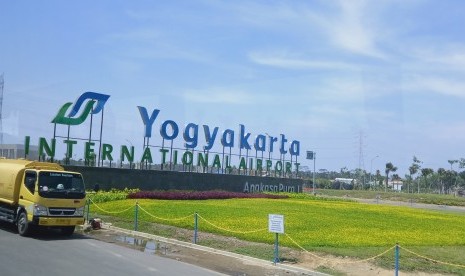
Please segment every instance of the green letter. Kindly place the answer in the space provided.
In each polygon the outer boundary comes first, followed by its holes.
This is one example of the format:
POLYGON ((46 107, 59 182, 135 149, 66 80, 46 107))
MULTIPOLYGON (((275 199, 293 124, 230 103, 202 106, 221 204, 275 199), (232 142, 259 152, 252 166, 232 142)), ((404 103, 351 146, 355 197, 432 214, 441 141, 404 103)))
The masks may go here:
POLYGON ((129 149, 124 145, 122 145, 121 148, 120 154, 120 158, 122 162, 125 160, 125 156, 127 158, 130 163, 132 163, 134 160, 134 146, 131 146, 131 150, 129 153, 129 149))
POLYGON ((214 157, 214 161, 213 162, 212 167, 221 168, 221 164, 220 159, 218 154, 217 153, 214 157))
POLYGON ((66 156, 67 158, 71 158, 73 154, 73 145, 77 144, 77 141, 71 140, 64 140, 63 142, 68 145, 67 146, 66 156))
POLYGON ((270 170, 272 166, 272 161, 270 160, 266 160, 266 170, 269 171, 270 171, 270 170))
POLYGON ((298 174, 299 170, 300 163, 294 163, 295 165, 296 171, 298 174))
POLYGON ((24 147, 25 145, 24 151, 25 149, 25 155, 27 156, 29 153, 30 137, 31 136, 26 136, 25 138, 25 142, 24 147))
POLYGON ((290 162, 286 162, 285 165, 286 165, 285 167, 285 171, 286 175, 287 173, 291 174, 292 173, 291 169, 292 165, 290 162))
POLYGON ((204 156, 200 151, 198 154, 197 166, 208 167, 208 154, 207 152, 204 156))
POLYGON ((247 168, 246 162, 244 157, 242 157, 240 161, 239 170, 243 169, 246 170, 247 168))
POLYGON ((56 139, 51 139, 51 148, 48 144, 46 140, 46 139, 41 137, 40 139, 39 137, 39 156, 45 155, 44 154, 44 149, 45 151, 45 152, 49 157, 54 158, 55 154, 56 139))
POLYGON ((112 158, 111 154, 113 150, 113 146, 109 144, 103 144, 102 147, 102 161, 107 159, 108 156, 108 160, 113 161, 113 156, 112 158))
POLYGON ((149 147, 146 147, 144 151, 143 155, 141 159, 141 163, 148 161, 148 163, 152 164, 153 162, 153 161, 150 149, 149 147))
POLYGON ((162 164, 165 164, 166 162, 166 153, 170 151, 167 149, 160 149, 160 151, 162 154, 162 164))
POLYGON ((85 155, 84 155, 86 160, 93 160, 95 155, 94 153, 94 149, 92 147, 96 144, 93 142, 86 142, 85 145, 85 155))
POLYGON ((279 172, 280 176, 283 169, 282 161, 277 161, 275 165, 275 171, 279 172))
POLYGON ((189 151, 185 151, 187 152, 184 152, 182 159, 182 163, 185 165, 192 165, 193 161, 193 153, 189 151))
POLYGON ((263 166, 262 162, 262 159, 256 159, 256 168, 258 171, 262 171, 262 164, 263 166))

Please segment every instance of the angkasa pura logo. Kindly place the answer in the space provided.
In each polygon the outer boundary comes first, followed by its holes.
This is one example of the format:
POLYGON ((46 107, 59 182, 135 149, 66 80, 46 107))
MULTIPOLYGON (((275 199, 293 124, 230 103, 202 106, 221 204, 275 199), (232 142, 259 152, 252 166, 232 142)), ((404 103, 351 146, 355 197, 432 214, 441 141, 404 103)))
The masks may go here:
POLYGON ((70 125, 78 125, 83 123, 87 119, 88 115, 93 114, 98 114, 103 108, 106 102, 110 96, 94 92, 85 92, 78 98, 76 102, 66 117, 66 113, 71 105, 74 104, 71 102, 65 103, 60 109, 58 113, 52 121, 52 123, 70 125), (80 115, 76 116, 82 106, 87 99, 88 101, 80 115), (95 103, 96 105, 94 109, 95 103))

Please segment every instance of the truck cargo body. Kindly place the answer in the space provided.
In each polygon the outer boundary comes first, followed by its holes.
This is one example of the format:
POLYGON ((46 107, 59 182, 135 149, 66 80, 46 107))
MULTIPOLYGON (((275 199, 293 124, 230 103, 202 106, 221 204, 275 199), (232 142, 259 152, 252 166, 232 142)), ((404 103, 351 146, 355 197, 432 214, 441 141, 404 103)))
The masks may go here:
POLYGON ((32 228, 41 226, 48 227, 59 228, 64 234, 71 235, 74 231, 76 225, 82 225, 84 221, 85 191, 84 183, 81 174, 73 172, 66 171, 60 165, 52 163, 23 160, 16 160, 0 159, 0 220, 11 222, 17 224, 19 235, 26 235, 30 233, 32 228))

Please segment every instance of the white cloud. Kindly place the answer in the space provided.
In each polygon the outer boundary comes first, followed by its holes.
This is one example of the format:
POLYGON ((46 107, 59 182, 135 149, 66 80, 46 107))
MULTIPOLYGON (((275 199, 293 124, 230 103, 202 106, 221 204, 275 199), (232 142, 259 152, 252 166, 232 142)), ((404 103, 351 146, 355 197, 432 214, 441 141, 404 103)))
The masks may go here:
POLYGON ((286 53, 282 52, 268 53, 253 52, 249 54, 249 58, 254 62, 261 65, 265 65, 282 68, 291 69, 316 69, 329 70, 327 69, 336 70, 352 70, 356 67, 347 63, 334 61, 316 60, 311 60, 307 58, 300 58, 295 56, 291 57, 286 53))
POLYGON ((153 28, 142 28, 140 29, 135 29, 123 32, 114 33, 107 35, 104 39, 104 41, 109 41, 107 42, 113 43, 114 41, 121 42, 129 41, 134 42, 141 42, 146 43, 151 41, 155 41, 160 38, 161 38, 161 33, 155 29, 153 28))
POLYGON ((368 96, 365 90, 365 86, 364 85, 359 78, 353 75, 346 76, 332 77, 326 78, 323 82, 323 86, 318 96, 319 99, 324 99, 330 102, 338 102, 350 104, 358 103, 363 102, 364 98, 368 96))
POLYGON ((102 39, 102 42, 113 46, 113 49, 120 48, 120 50, 114 52, 118 55, 122 55, 129 58, 144 59, 172 59, 185 60, 199 62, 208 62, 208 59, 204 53, 195 50, 185 45, 185 42, 179 41, 179 39, 156 29, 157 28, 145 28, 133 29, 127 31, 109 34, 102 39))
POLYGON ((340 0, 338 3, 338 12, 324 16, 314 13, 309 13, 309 18, 318 24, 324 31, 335 46, 354 53, 357 54, 376 58, 385 59, 386 55, 377 47, 379 30, 375 29, 375 25, 367 19, 371 17, 370 12, 367 8, 367 1, 362 0, 356 1, 350 1, 340 0))
POLYGON ((205 103, 216 104, 237 104, 241 105, 254 103, 257 99, 253 94, 238 90, 230 90, 222 88, 215 88, 208 90, 189 90, 184 93, 184 97, 187 102, 205 103))
POLYGON ((406 55, 402 63, 402 73, 403 71, 402 87, 403 91, 422 93, 432 93, 452 97, 465 98, 465 44, 449 41, 444 41, 432 35, 426 38, 416 39, 404 42, 404 45, 399 45, 400 52, 406 55))
POLYGON ((437 140, 440 140, 441 142, 448 143, 453 142, 459 145, 463 145, 463 137, 465 137, 465 124, 462 122, 454 122, 450 123, 432 124, 428 127, 430 131, 430 135, 437 140))
POLYGON ((461 44, 457 44, 453 43, 455 44, 431 46, 429 47, 419 46, 415 45, 410 48, 414 48, 410 51, 409 51, 414 59, 414 64, 412 64, 415 69, 432 70, 436 71, 440 69, 449 71, 454 70, 458 72, 465 72, 465 45, 461 44))
POLYGON ((380 38, 380 34, 384 32, 376 28, 376 16, 373 15, 380 4, 379 1, 369 7, 370 1, 360 0, 354 0, 352 1, 342 0, 335 1, 324 1, 322 6, 307 4, 298 4, 288 5, 280 3, 275 5, 268 3, 265 5, 254 3, 244 2, 236 2, 233 4, 227 4, 228 9, 236 13, 236 17, 238 21, 247 24, 247 27, 263 28, 271 30, 274 32, 285 32, 286 35, 293 34, 298 36, 304 42, 319 40, 321 36, 325 37, 331 42, 333 46, 359 55, 383 59, 386 59, 386 54, 381 51, 377 45, 381 44, 380 38))
POLYGON ((18 135, 19 131, 19 119, 18 112, 14 112, 8 116, 3 118, 3 127, 2 125, 3 129, 2 130, 4 134, 14 135, 18 135))
POLYGON ((280 28, 292 26, 297 26, 303 23, 302 10, 292 6, 280 3, 273 5, 272 3, 266 2, 266 4, 260 4, 249 1, 227 1, 220 4, 222 8, 234 12, 240 22, 245 22, 250 27, 273 28, 280 28))
POLYGON ((409 91, 422 93, 426 91, 432 92, 448 96, 453 96, 463 98, 465 98, 465 81, 460 81, 449 78, 438 77, 435 75, 419 74, 410 77, 405 83, 403 89, 409 91))

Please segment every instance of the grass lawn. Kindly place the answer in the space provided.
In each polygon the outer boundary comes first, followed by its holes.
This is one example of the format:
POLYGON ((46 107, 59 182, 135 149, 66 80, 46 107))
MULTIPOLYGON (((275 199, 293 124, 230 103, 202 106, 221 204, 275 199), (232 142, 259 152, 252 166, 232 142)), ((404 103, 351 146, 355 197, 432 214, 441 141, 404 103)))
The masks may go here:
MULTIPOLYGON (((274 235, 268 232, 268 214, 284 214, 286 236, 282 235, 279 245, 294 248, 301 247, 308 251, 355 257, 365 259, 376 255, 398 243, 403 247, 433 259, 465 266, 465 215, 415 209, 406 207, 364 204, 350 201, 329 200, 311 196, 297 195, 288 199, 242 199, 185 201, 181 200, 138 200, 138 221, 146 223, 160 223, 188 229, 194 229, 194 212, 199 214, 199 231, 215 233, 226 236, 233 236, 242 240, 270 244, 274 243, 274 235), (294 244, 293 239, 299 246, 294 244)), ((115 220, 127 222, 127 228, 132 228, 135 215, 134 208, 136 200, 118 200, 100 203, 91 206, 91 213, 105 214, 104 210, 111 210, 115 220)), ((424 260, 401 249, 401 268, 405 270, 426 271, 444 273, 465 274, 465 269, 446 265, 441 265, 424 260)), ((393 254, 388 254, 376 259, 376 263, 384 267, 393 268, 394 259, 393 254)))
POLYGON ((375 199, 378 197, 383 200, 388 200, 409 202, 441 205, 456 206, 465 206, 465 197, 455 197, 454 195, 434 194, 423 194, 399 192, 370 191, 364 190, 342 190, 322 189, 317 190, 318 194, 325 196, 344 197, 346 196, 354 198, 371 199, 375 199))

